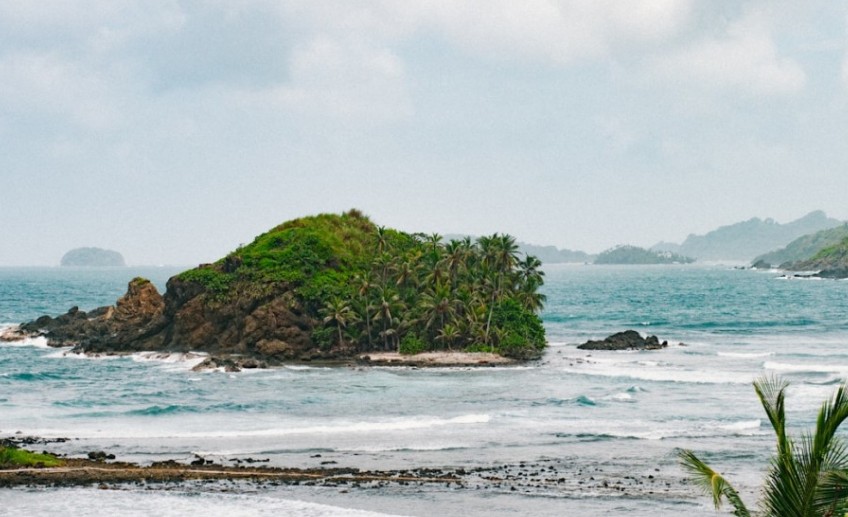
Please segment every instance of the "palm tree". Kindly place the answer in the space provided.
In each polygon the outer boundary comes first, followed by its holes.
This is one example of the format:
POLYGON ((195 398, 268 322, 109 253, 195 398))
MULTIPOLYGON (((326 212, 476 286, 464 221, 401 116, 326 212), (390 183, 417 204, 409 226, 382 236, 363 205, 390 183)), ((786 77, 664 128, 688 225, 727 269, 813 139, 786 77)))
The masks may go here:
MULTIPOLYGON (((768 472, 762 498, 759 504, 760 514, 772 517, 796 516, 803 517, 844 515, 848 509, 848 446, 835 432, 848 416, 848 385, 841 386, 829 401, 825 402, 820 409, 814 434, 805 433, 797 443, 786 434, 785 409, 785 392, 789 383, 773 377, 763 377, 754 382, 754 388, 776 434, 777 449, 768 472)), ((681 463, 693 478, 712 497, 717 510, 725 498, 732 505, 734 516, 751 516, 738 493, 723 477, 698 458, 692 451, 684 450, 680 452, 681 463)))
POLYGON ((335 323, 338 333, 338 344, 343 345, 343 338, 342 329, 346 327, 348 321, 354 317, 354 313, 348 304, 343 300, 339 298, 334 298, 329 301, 322 311, 324 315, 323 321, 325 325, 331 323, 335 323))

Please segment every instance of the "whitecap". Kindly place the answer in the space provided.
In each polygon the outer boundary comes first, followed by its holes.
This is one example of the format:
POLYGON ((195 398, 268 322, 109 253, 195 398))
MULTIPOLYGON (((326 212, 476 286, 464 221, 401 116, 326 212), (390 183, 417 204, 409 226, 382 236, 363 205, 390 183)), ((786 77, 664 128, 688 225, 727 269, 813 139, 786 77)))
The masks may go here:
POLYGON ((168 352, 138 352, 130 355, 133 361, 138 362, 154 362, 173 367, 181 370, 185 369, 189 370, 201 363, 208 357, 208 354, 199 352, 176 353, 168 352))
POLYGON ((717 352, 717 356, 721 357, 736 358, 759 358, 772 356, 775 354, 772 352, 753 352, 749 353, 741 352, 717 352))
POLYGON ((767 361, 763 365, 764 369, 784 372, 807 373, 835 373, 848 372, 848 365, 832 364, 834 365, 820 364, 796 364, 767 361))

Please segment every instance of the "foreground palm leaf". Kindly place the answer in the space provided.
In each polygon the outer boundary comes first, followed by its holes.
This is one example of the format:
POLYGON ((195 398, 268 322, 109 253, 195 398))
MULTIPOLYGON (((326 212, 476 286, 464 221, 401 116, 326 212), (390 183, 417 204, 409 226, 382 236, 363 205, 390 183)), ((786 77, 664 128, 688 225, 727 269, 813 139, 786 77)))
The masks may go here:
MULTIPOLYGON (((848 447, 836 434, 839 427, 848 416, 848 388, 841 386, 829 401, 824 403, 819 411, 815 432, 803 434, 797 443, 786 434, 785 409, 785 392, 789 383, 774 377, 764 377, 754 381, 754 388, 776 434, 777 448, 769 469, 757 514, 772 517, 825 517, 845 515, 848 510, 848 447)), ((712 496, 716 509, 720 509, 723 501, 727 500, 733 508, 733 514, 739 516, 751 515, 735 489, 717 472, 704 463, 692 451, 684 450, 680 452, 681 464, 695 482, 712 496)))

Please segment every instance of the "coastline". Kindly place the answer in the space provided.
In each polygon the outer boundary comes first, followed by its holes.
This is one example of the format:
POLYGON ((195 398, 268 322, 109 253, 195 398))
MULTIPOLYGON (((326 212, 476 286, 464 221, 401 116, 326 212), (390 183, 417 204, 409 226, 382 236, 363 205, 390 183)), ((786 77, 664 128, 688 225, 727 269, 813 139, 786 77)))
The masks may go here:
MULTIPOLYGON (((261 488, 277 486, 327 488, 339 490, 341 494, 356 490, 392 488, 417 491, 429 489, 458 491, 467 490, 516 495, 569 497, 600 496, 686 501, 696 498, 687 482, 673 473, 656 468, 643 472, 619 472, 606 470, 605 466, 579 467, 569 461, 551 459, 469 468, 445 467, 429 467, 383 470, 366 470, 347 467, 289 468, 255 464, 268 460, 250 458, 229 460, 238 461, 239 465, 222 465, 198 456, 188 464, 173 460, 159 461, 146 466, 127 462, 97 459, 59 457, 64 464, 56 467, 0 467, 0 489, 32 488, 93 487, 105 490, 120 490, 133 485, 142 486, 147 490, 191 489, 217 482, 228 483, 228 491, 249 493, 261 488)), ((39 439, 27 438, 31 444, 40 443, 39 439)))

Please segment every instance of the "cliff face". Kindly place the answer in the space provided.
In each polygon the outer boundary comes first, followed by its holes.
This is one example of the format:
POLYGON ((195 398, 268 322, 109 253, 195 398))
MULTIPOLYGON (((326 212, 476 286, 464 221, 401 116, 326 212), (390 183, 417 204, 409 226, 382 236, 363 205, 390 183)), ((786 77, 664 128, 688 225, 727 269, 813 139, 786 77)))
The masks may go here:
POLYGON ((99 308, 86 313, 75 307, 65 314, 54 318, 44 316, 20 327, 25 333, 46 335, 53 346, 75 345, 76 351, 88 353, 125 353, 137 351, 206 352, 215 355, 232 355, 261 358, 270 363, 298 360, 329 359, 343 355, 339 349, 317 350, 311 345, 310 332, 319 322, 295 309, 290 293, 273 291, 259 298, 237 300, 233 303, 209 303, 208 291, 197 283, 175 277, 169 280, 165 296, 160 295, 153 284, 143 278, 130 281, 127 292, 112 306, 99 308))

